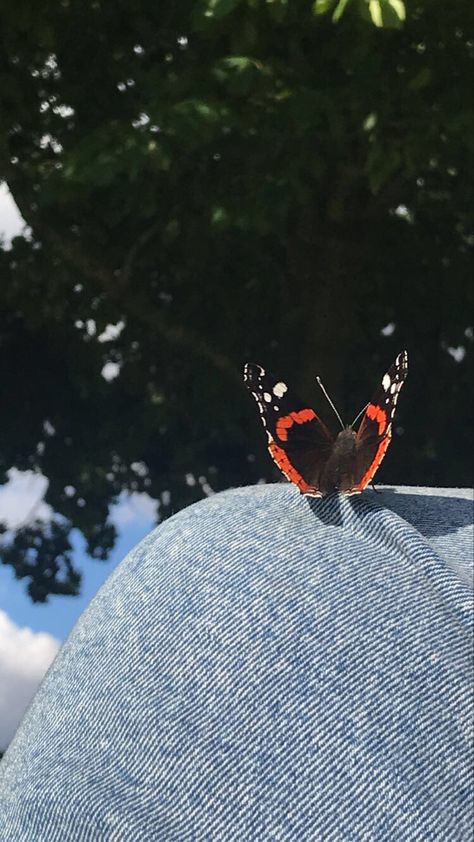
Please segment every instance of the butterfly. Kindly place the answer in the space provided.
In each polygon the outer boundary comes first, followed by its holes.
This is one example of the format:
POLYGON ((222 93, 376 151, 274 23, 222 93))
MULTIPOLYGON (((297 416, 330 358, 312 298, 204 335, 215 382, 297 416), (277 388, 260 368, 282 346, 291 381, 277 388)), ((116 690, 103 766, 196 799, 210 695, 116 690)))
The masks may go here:
POLYGON ((245 364, 243 380, 257 402, 261 420, 268 436, 268 451, 284 476, 298 487, 301 493, 313 497, 323 497, 333 492, 350 495, 362 492, 372 480, 384 457, 392 437, 392 424, 399 394, 407 375, 408 363, 407 351, 402 351, 383 378, 372 399, 363 410, 363 417, 356 433, 353 427, 361 413, 351 426, 344 426, 334 406, 325 392, 343 428, 336 436, 331 432, 312 409, 290 390, 285 382, 276 378, 259 365, 245 364))

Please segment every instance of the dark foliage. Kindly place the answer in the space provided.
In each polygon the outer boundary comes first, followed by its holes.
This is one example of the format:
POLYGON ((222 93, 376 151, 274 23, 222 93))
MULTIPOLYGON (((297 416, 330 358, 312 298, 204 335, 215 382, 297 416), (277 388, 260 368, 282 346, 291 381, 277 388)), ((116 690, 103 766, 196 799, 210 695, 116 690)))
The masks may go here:
POLYGON ((472 2, 427 0, 411 5, 404 24, 401 0, 376 3, 288 0, 181 0, 17 2, 2 10, 0 171, 32 232, 0 253, 0 406, 0 471, 5 481, 8 468, 41 470, 50 482, 46 499, 60 518, 49 530, 38 524, 21 530, 2 558, 28 580, 31 598, 43 601, 49 593, 76 593, 79 583, 67 535, 73 527, 84 533, 92 557, 106 558, 116 535, 107 520, 109 505, 123 489, 142 490, 163 501, 163 517, 214 490, 274 477, 254 407, 241 383, 242 363, 248 359, 267 364, 321 407, 313 379, 320 373, 344 417, 352 419, 399 350, 409 349, 410 375, 398 411, 398 435, 378 477, 381 481, 433 485, 471 484, 472 367, 471 286, 472 2), (123 320, 124 328, 113 341, 98 341, 106 326, 123 320), (120 366, 120 376, 108 383, 100 374, 106 361, 120 366), (464 358, 458 363, 447 348, 464 348, 464 358), (380 333, 391 322, 394 332, 380 333))

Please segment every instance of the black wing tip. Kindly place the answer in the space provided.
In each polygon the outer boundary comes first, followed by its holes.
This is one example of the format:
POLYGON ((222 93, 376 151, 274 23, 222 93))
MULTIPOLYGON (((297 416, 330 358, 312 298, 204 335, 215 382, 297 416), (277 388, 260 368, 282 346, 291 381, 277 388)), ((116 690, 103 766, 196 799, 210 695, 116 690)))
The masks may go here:
POLYGON ((405 379, 407 374, 408 368, 408 353, 406 349, 405 349, 399 353, 395 361, 394 365, 399 369, 401 369, 402 375, 402 379, 405 379))
POLYGON ((258 376, 264 376, 265 372, 264 368, 258 364, 252 363, 245 363, 243 369, 243 376, 244 382, 254 378, 258 376))

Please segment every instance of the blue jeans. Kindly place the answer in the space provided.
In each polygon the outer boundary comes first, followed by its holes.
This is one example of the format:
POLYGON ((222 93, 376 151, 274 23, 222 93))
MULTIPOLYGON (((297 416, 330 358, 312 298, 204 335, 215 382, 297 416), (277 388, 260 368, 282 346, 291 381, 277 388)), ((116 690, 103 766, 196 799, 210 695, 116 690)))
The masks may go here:
POLYGON ((472 714, 472 592, 468 582, 473 550, 466 531, 472 522, 472 506, 465 491, 388 489, 381 495, 308 500, 287 484, 234 489, 190 507, 159 526, 126 557, 93 600, 53 663, 0 766, 0 842, 30 842, 188 840, 259 841, 472 840, 472 757, 469 739, 472 714))

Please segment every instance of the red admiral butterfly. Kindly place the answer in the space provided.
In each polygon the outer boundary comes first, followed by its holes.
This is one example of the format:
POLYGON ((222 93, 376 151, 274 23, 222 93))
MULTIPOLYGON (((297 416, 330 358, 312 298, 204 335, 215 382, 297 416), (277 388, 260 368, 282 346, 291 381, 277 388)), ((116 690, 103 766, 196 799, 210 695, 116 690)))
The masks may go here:
POLYGON ((350 426, 344 426, 334 406, 326 394, 344 429, 336 436, 331 433, 313 410, 292 393, 284 382, 275 378, 258 365, 246 364, 244 368, 244 381, 256 400, 268 438, 268 449, 274 461, 286 477, 298 487, 301 493, 314 497, 322 497, 336 490, 347 495, 359 493, 371 482, 382 461, 391 440, 391 428, 399 393, 407 374, 408 358, 405 350, 397 358, 383 378, 371 401, 363 410, 364 414, 357 433, 352 429, 360 414, 350 426))

